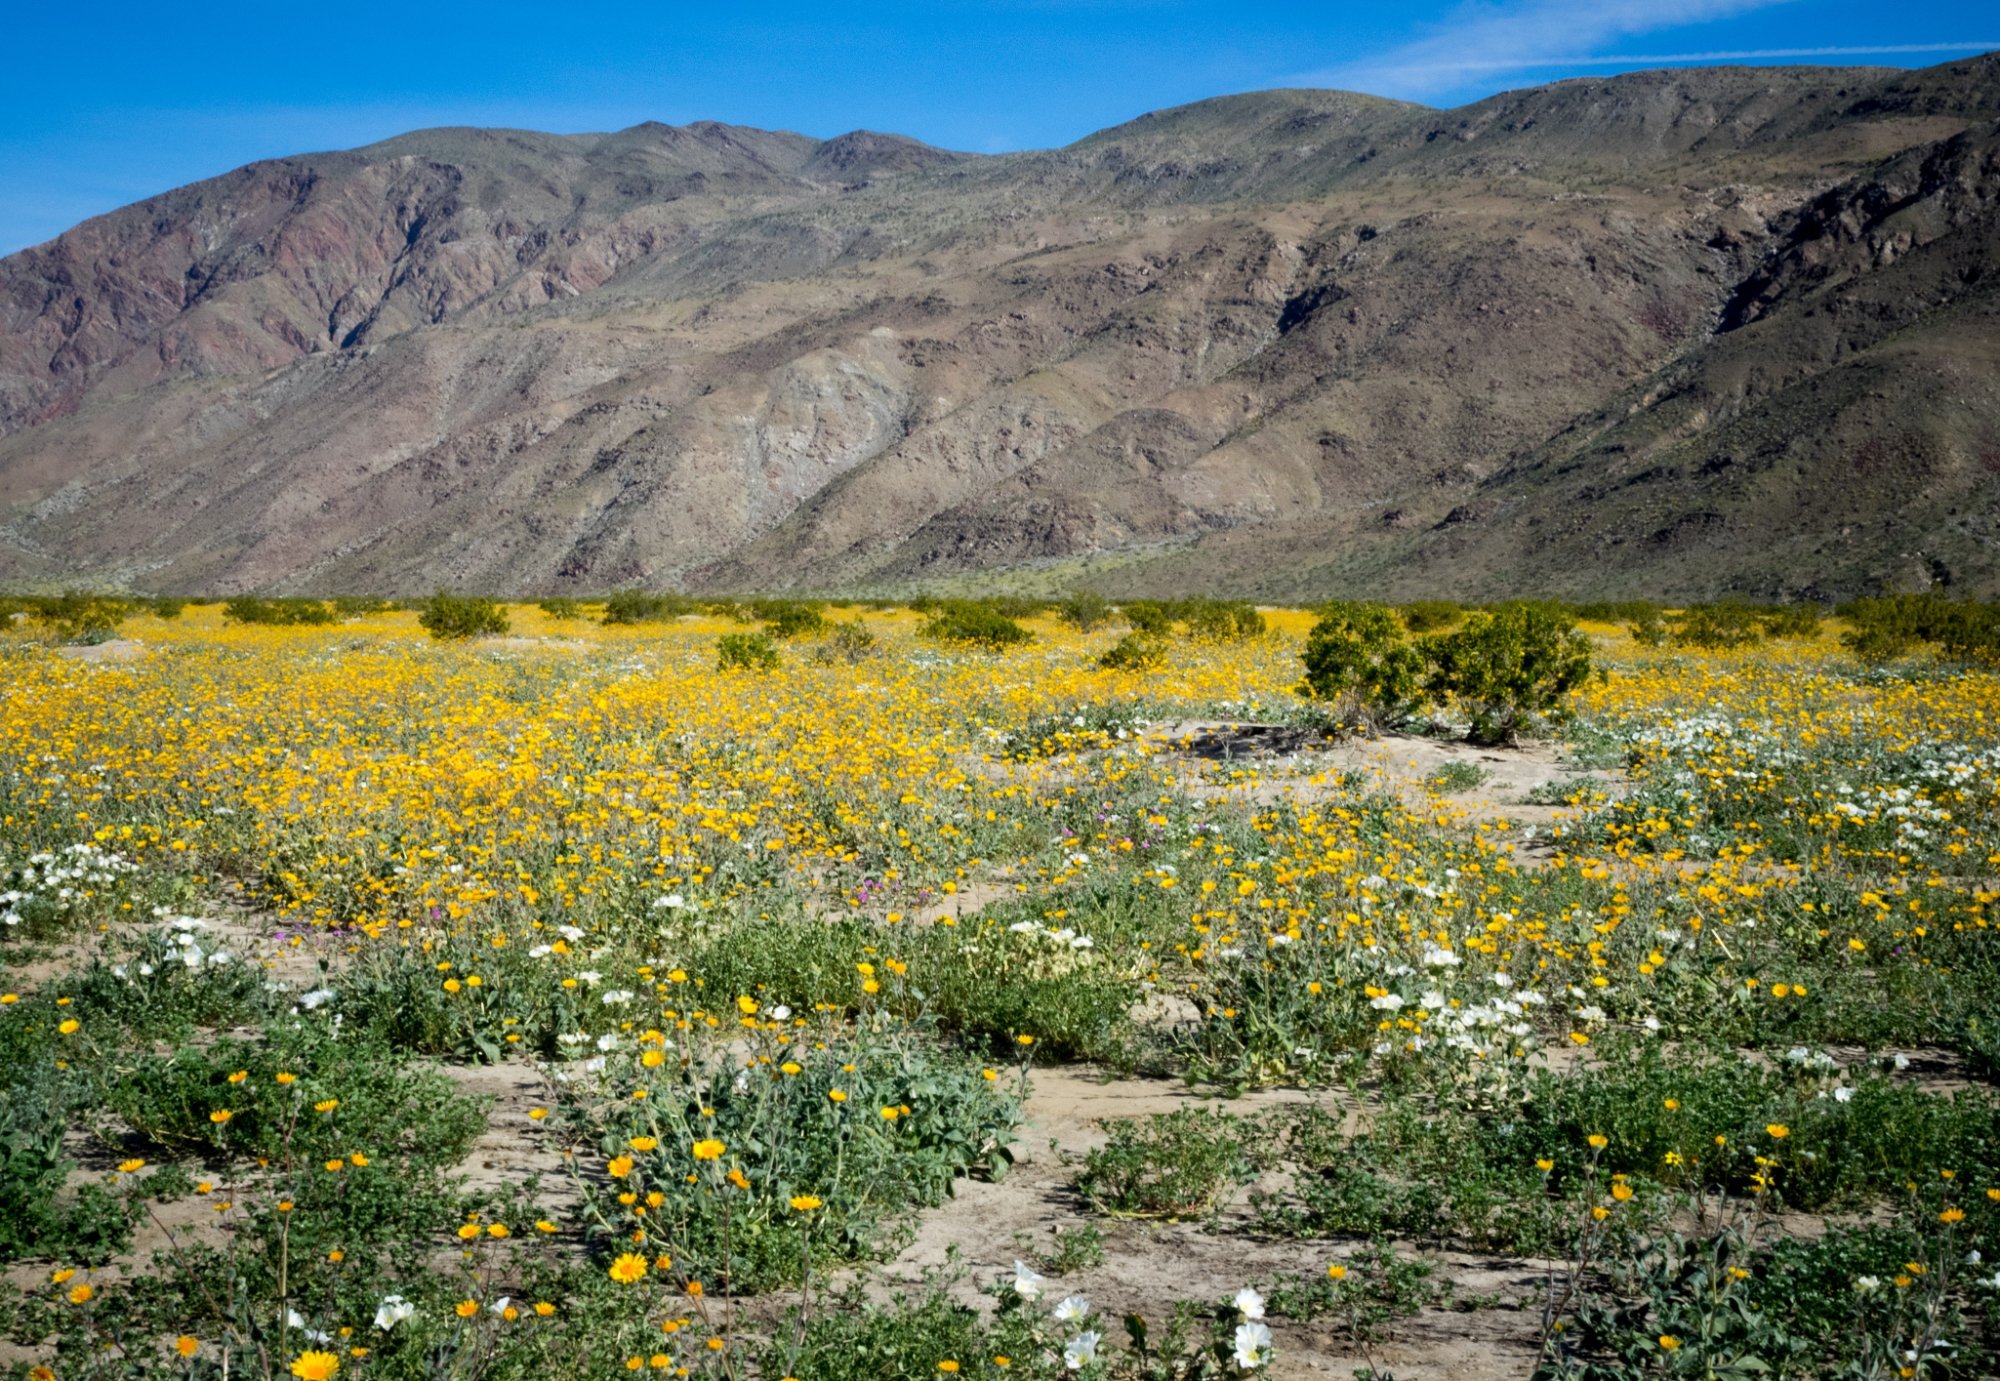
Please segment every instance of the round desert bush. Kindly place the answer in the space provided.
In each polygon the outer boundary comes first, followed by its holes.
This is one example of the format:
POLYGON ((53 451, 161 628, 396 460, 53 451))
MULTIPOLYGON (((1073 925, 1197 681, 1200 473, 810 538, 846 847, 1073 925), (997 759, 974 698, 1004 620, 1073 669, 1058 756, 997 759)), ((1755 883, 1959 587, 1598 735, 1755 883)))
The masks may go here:
POLYGON ((634 625, 643 623, 666 622, 697 609, 695 602, 678 594, 655 593, 637 589, 629 589, 615 593, 606 599, 602 622, 608 625, 634 625))
POLYGON ((768 635, 761 633, 725 634, 717 642, 717 669, 721 671, 769 671, 777 668, 780 662, 779 653, 768 635))
POLYGON ((1126 634, 1100 656, 1097 662, 1101 667, 1114 670, 1151 670, 1163 665, 1166 657, 1166 642, 1160 635, 1136 630, 1126 634))
POLYGON ((1030 641, 1033 635, 992 604, 975 601, 949 601, 939 606, 919 631, 919 635, 929 640, 966 645, 997 651, 1030 641))
POLYGON ((1424 659, 1418 648, 1407 640, 1402 623, 1391 610, 1379 605, 1339 602, 1323 609, 1302 653, 1304 676, 1297 693, 1330 704, 1341 725, 1376 731, 1413 713, 1424 700, 1424 659))
POLYGON ((1112 613, 1112 606, 1104 597, 1092 591, 1080 590, 1071 593, 1056 606, 1056 618, 1081 632, 1089 632, 1108 621, 1112 613))
POLYGON ((455 595, 440 591, 424 603, 419 615, 419 623, 437 640, 455 640, 483 636, 505 635, 510 626, 506 613, 497 602, 487 598, 455 595))
POLYGON ((334 609, 323 601, 298 598, 266 598, 254 596, 240 596, 224 604, 223 615, 225 620, 239 623, 278 626, 312 626, 332 624, 336 617, 334 609))
POLYGON ((1590 643, 1567 612, 1549 606, 1519 603, 1475 616, 1462 629, 1427 640, 1425 647, 1432 663, 1431 688, 1435 694, 1448 694, 1469 715, 1471 740, 1485 745, 1511 743, 1531 719, 1561 719, 1568 694, 1586 681, 1592 669, 1590 643))

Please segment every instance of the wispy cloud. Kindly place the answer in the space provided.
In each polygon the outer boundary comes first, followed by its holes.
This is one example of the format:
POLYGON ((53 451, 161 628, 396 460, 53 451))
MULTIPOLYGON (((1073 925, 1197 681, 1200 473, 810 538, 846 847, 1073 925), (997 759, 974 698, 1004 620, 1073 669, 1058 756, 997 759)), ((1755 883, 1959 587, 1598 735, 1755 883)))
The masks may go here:
POLYGON ((1601 53, 1603 48, 1640 35, 1710 23, 1793 2, 1789 0, 1505 0, 1501 3, 1470 3, 1456 10, 1421 37, 1382 53, 1353 58, 1308 75, 1307 82, 1420 99, 1459 88, 1481 74, 1562 65, 1614 65, 1631 61, 1698 61, 1700 56, 1631 58, 1601 53))
POLYGON ((1794 47, 1635 54, 1549 55, 1527 60, 1459 60, 1444 70, 1457 71, 1521 70, 1536 67, 1610 66, 1837 57, 1884 56, 1984 52, 2000 49, 2000 38, 1976 41, 1911 44, 1794 47))

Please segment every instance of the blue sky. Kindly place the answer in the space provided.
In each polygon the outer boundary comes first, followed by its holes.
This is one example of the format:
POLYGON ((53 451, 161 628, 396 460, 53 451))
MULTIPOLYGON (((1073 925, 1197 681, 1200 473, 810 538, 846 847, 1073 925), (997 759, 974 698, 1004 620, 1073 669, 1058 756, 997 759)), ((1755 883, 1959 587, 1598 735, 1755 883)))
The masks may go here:
POLYGON ((830 136, 858 126, 900 132, 952 147, 990 152, 1058 145, 1145 111, 1219 94, 1282 86, 1338 86, 1447 106, 1565 76, 1724 60, 1922 66, 2000 46, 2000 14, 1985 0, 1485 0, 1481 3, 1257 3, 1253 0, 936 0, 921 4, 524 4, 495 0, 473 7, 377 3, 165 6, 155 3, 19 7, 6 23, 7 79, 0 83, 0 254, 46 239, 85 217, 261 157, 362 144, 408 129, 441 124, 505 125, 568 132, 707 118, 830 136))

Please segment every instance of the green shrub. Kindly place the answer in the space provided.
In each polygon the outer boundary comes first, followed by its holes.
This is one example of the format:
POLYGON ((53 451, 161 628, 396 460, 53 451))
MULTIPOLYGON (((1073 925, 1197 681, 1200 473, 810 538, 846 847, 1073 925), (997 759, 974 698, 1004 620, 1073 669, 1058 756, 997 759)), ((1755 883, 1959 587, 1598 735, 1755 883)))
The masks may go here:
POLYGON ((1662 612, 1656 604, 1642 600, 1624 600, 1620 601, 1594 601, 1571 605, 1568 610, 1579 620, 1600 623, 1650 623, 1659 621, 1662 612))
POLYGON ((815 652, 812 660, 816 665, 855 664, 874 654, 877 644, 876 636, 858 619, 828 622, 829 635, 815 652))
POLYGON ((1136 601, 1119 606, 1119 611, 1133 631, 1164 637, 1172 633, 1173 613, 1163 604, 1156 601, 1136 601))
POLYGON ((749 607, 753 617, 767 624, 766 633, 773 638, 786 640, 820 632, 827 624, 819 604, 805 601, 772 599, 753 601, 749 607))
POLYGON ((1919 643, 1934 644, 1946 660, 1979 665, 2000 664, 2000 607, 1969 600, 1952 600, 1933 592, 1920 595, 1897 595, 1852 601, 1837 611, 1854 626, 1841 640, 1860 660, 1877 665, 1908 655, 1919 643))
POLYGON ((1098 658, 1098 666, 1113 670, 1151 670, 1165 664, 1168 643, 1158 634, 1134 630, 1124 635, 1098 658))
POLYGON ((1261 636, 1266 630, 1266 624, 1260 612, 1250 603, 1239 601, 1230 602, 1204 599, 1187 602, 1180 613, 1190 639, 1201 642, 1230 642, 1261 636))
POLYGON ((753 671, 762 672, 776 669, 780 662, 779 654, 770 637, 762 633, 744 633, 722 635, 717 642, 717 671, 753 671))
POLYGON ((1089 1151, 1076 1186, 1097 1211, 1128 1217, 1177 1219, 1203 1217, 1217 1208, 1227 1190, 1250 1179, 1255 1169, 1246 1148, 1255 1141, 1250 1125, 1244 1119, 1191 1107, 1145 1118, 1102 1122, 1110 1133, 1106 1146, 1089 1151))
POLYGON ((924 1043, 888 1035, 828 1033, 830 1040, 794 1048, 758 1038, 760 1052, 774 1057, 747 1075, 741 1061, 698 1060, 683 1069, 642 1067, 645 1049, 658 1049, 662 1036, 624 1041, 606 1056, 603 1084, 580 1079, 565 1089, 560 1118, 579 1141, 607 1157, 625 1156, 616 1177, 585 1180, 586 1214, 615 1234, 602 1241, 606 1251, 626 1251, 637 1227, 651 1240, 673 1244, 675 1267, 694 1280, 726 1279, 738 1293, 798 1279, 809 1260, 830 1264, 863 1259, 898 1239, 914 1210, 940 1204, 960 1175, 1004 1175, 1018 1109, 1015 1081, 924 1043), (650 1087, 647 1100, 602 1097, 602 1087, 650 1087), (715 1149, 712 1159, 693 1159, 689 1149, 702 1140, 715 1149), (819 1201, 810 1211, 793 1207, 798 1195, 819 1201))
POLYGON ((583 607, 580 601, 565 597, 552 597, 539 602, 539 610, 548 617, 560 621, 567 621, 579 618, 583 615, 583 607))
POLYGON ((616 592, 605 600, 602 622, 607 625, 632 625, 666 622, 698 610, 699 606, 692 600, 682 595, 650 592, 635 588, 616 592))
POLYGON ((0 1008, 0 1264, 32 1256, 72 1262, 99 1263, 127 1245, 138 1208, 90 1182, 69 1189, 74 1167, 64 1146, 71 1121, 90 1106, 87 1083, 79 1078, 59 1041, 58 1022, 70 1014, 50 1000, 31 998, 0 1008))
POLYGON ((1536 718, 1558 720, 1564 715, 1566 696, 1585 682, 1592 669, 1590 643, 1568 614, 1548 606, 1520 604, 1473 616, 1463 628, 1425 641, 1432 666, 1432 692, 1449 696, 1469 716, 1471 741, 1490 745, 1514 742, 1521 728, 1536 718))
POLYGON ((159 596, 143 601, 143 606, 154 616, 165 621, 177 620, 184 611, 187 603, 185 599, 169 596, 159 596))
POLYGON ((1391 1242, 1378 1239, 1338 1264, 1338 1273, 1281 1276, 1265 1290, 1269 1315, 1303 1322, 1326 1316, 1342 1326, 1350 1338, 1367 1341, 1382 1336, 1393 1323, 1416 1315, 1449 1297, 1449 1286, 1436 1282, 1434 1264, 1421 1256, 1402 1256, 1391 1242))
POLYGON ((1050 606, 1049 601, 1024 595, 993 595, 979 601, 1005 617, 1016 620, 1034 617, 1045 612, 1050 606))
POLYGON ((29 611, 33 619, 49 629, 63 640, 73 642, 99 642, 111 637, 130 611, 129 603, 116 597, 75 592, 66 592, 60 596, 38 598, 29 602, 29 611))
POLYGON ((1819 634, 1823 620, 1823 610, 1817 605, 1809 603, 1792 603, 1777 606, 1762 613, 1760 617, 1766 636, 1777 639, 1811 639, 1819 634))
POLYGON ((391 605, 387 599, 370 596, 340 596, 331 601, 336 612, 344 616, 361 616, 389 612, 391 605))
POLYGON ((336 618, 335 610, 323 601, 300 598, 268 598, 246 595, 234 598, 224 605, 223 615, 226 620, 238 623, 277 626, 311 626, 332 624, 336 618))
POLYGON ((1056 605, 1055 615, 1060 621, 1082 632, 1090 632, 1107 622, 1112 614, 1112 605, 1101 595, 1085 589, 1072 592, 1056 605))
POLYGON ((1658 609, 1649 607, 1633 618, 1629 625, 1631 635, 1634 641, 1642 646, 1653 647, 1664 646, 1668 639, 1668 629, 1658 609))
POLYGON ((457 640, 483 636, 506 635, 510 626, 506 611, 490 598, 455 595, 441 590, 425 602, 419 615, 419 622, 435 640, 457 640))
POLYGON ((1030 641, 1033 635, 991 603, 972 601, 949 601, 940 606, 919 630, 919 636, 934 641, 957 644, 998 651, 1030 641))
POLYGON ((1448 627, 1463 617, 1463 610, 1455 603, 1438 600, 1421 600, 1400 605, 1398 611, 1407 630, 1413 634, 1425 634, 1448 627))
POLYGON ((1453 794, 1475 788, 1487 779, 1488 773, 1484 768, 1472 763, 1461 761, 1452 761, 1443 765, 1426 777, 1425 784, 1432 790, 1441 794, 1453 794))
POLYGON ((106 1095, 106 1105, 152 1145, 172 1155, 190 1154, 215 1163, 248 1158, 281 1159, 289 1155, 310 1163, 365 1147, 378 1158, 395 1154, 438 1168, 456 1163, 484 1127, 484 1115, 477 1101, 457 1094, 444 1074, 415 1068, 391 1046, 336 1031, 328 1021, 310 1018, 301 1023, 273 1022, 255 1039, 225 1038, 206 1045, 185 1045, 169 1053, 142 1055, 121 1071, 106 1095), (338 1107, 321 1113, 317 1106, 331 1099, 338 1107))
POLYGON ((1880 666, 1909 657, 1920 644, 1916 638, 1906 631, 1883 625, 1864 625, 1842 634, 1841 642, 1859 661, 1871 666, 1880 666))
POLYGON ((1689 606, 1679 614, 1670 636, 1676 646, 1713 650, 1722 650, 1751 645, 1763 637, 1763 624, 1756 609, 1748 604, 1722 602, 1689 606))
POLYGON ((1340 602, 1326 606, 1309 635, 1301 656, 1305 675, 1296 692, 1302 696, 1330 704, 1339 726, 1375 732, 1416 712, 1424 699, 1424 660, 1418 648, 1406 639, 1401 621, 1388 608, 1378 605, 1340 602))

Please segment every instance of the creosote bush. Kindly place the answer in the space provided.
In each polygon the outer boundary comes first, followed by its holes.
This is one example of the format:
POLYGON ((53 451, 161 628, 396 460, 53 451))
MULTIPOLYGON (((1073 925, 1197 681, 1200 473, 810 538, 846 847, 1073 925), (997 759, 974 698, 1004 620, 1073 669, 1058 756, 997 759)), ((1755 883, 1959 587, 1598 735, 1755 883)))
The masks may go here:
POLYGON ((748 607, 752 617, 765 623, 767 634, 774 639, 787 640, 821 632, 827 624, 820 605, 810 601, 767 599, 754 601, 748 607))
POLYGON ((331 624, 336 621, 337 615, 333 607, 324 601, 304 598, 269 598, 247 595, 233 598, 224 605, 223 616, 227 621, 252 625, 289 626, 315 626, 331 624))
POLYGON ((419 623, 435 640, 448 641, 507 634, 510 624, 505 610, 491 598, 458 595, 441 591, 425 601, 419 613, 419 623))
POLYGON ((58 596, 38 598, 28 601, 28 611, 35 622, 48 629, 62 640, 72 642, 99 642, 111 637, 133 608, 129 602, 114 596, 73 592, 66 592, 58 596))
POLYGON ((1512 743, 1523 728, 1536 719, 1558 721, 1565 715, 1567 695, 1584 685, 1592 670, 1590 642, 1567 613, 1547 605, 1517 604, 1472 616, 1460 629, 1427 639, 1424 646, 1431 665, 1430 684, 1433 694, 1448 695, 1455 706, 1469 717, 1471 741, 1491 745, 1512 743))
POLYGON ((764 672, 774 670, 780 665, 780 656, 770 637, 762 633, 723 634, 717 641, 717 669, 723 671, 741 671, 764 672))
POLYGON ((1675 646, 1712 650, 1729 649, 1753 644, 1764 636, 1765 624, 1754 607, 1745 603, 1720 602, 1689 606, 1679 614, 1669 636, 1675 646))
POLYGON ((1031 641, 1033 635, 992 603, 980 601, 947 601, 938 606, 918 632, 920 636, 933 641, 999 651, 1031 641))
POLYGON ((1081 632, 1091 632, 1109 621, 1113 612, 1111 604, 1101 595, 1089 590, 1076 590, 1065 597, 1056 607, 1056 618, 1081 632))
POLYGON ((634 588, 619 591, 606 598, 601 621, 607 625, 632 625, 669 622, 686 614, 696 612, 699 606, 692 600, 679 594, 657 593, 634 588))
POLYGON ((1156 669, 1165 663, 1167 651, 1167 641, 1159 635, 1135 630, 1125 634, 1098 658, 1098 665, 1106 669, 1131 671, 1156 669))
POLYGON ((1328 703, 1341 725, 1374 733, 1409 716, 1419 708, 1425 697, 1426 662, 1418 647, 1409 641, 1397 616, 1384 606, 1339 602, 1323 608, 1302 652, 1304 678, 1298 690, 1305 697, 1328 703))

